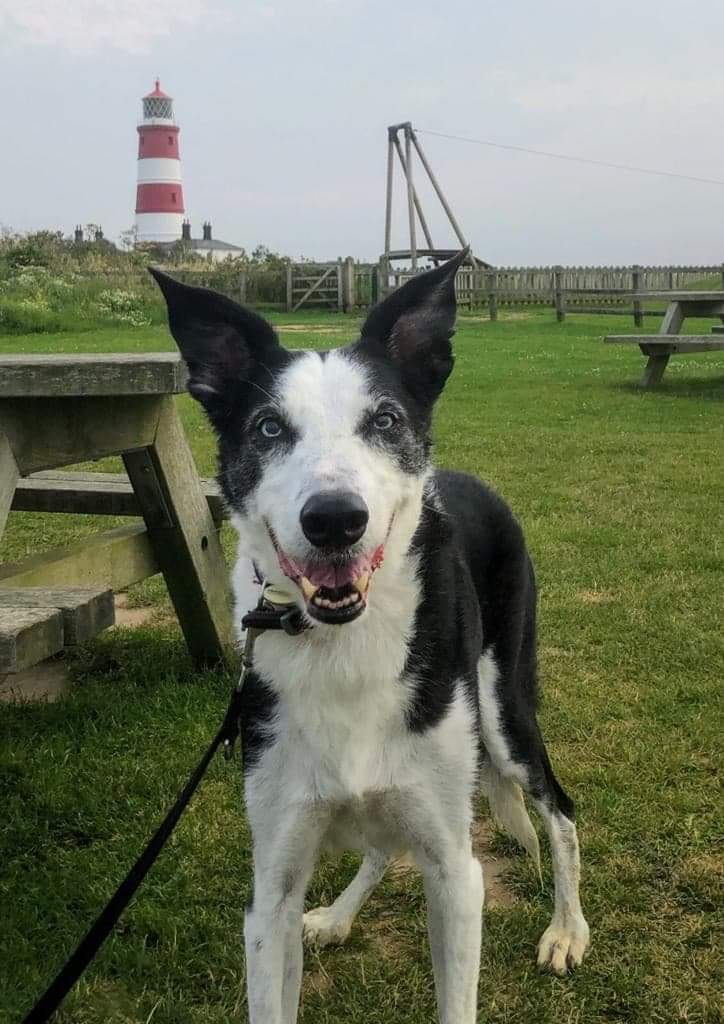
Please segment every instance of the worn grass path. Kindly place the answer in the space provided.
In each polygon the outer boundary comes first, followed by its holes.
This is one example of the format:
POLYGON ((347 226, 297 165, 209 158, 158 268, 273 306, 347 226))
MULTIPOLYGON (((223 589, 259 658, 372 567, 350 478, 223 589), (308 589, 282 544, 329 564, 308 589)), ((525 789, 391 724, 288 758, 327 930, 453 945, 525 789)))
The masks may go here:
MULTIPOLYGON (((437 415, 438 462, 479 473, 509 500, 525 527, 539 577, 543 725, 560 778, 577 799, 583 852, 583 899, 593 935, 591 955, 576 976, 562 980, 535 971, 534 946, 551 913, 550 870, 542 893, 529 866, 516 856, 508 880, 515 904, 487 913, 479 1019, 494 1024, 713 1024, 721 1019, 721 920, 724 877, 721 841, 722 513, 724 493, 724 352, 673 359, 658 393, 637 391, 643 360, 638 351, 601 345, 611 319, 571 316, 560 326, 545 312, 488 321, 463 318, 456 341, 457 369, 437 415)), ((193 673, 176 628, 160 617, 158 627, 108 633, 74 660, 72 693, 56 705, 0 706, 0 1023, 14 1022, 53 973, 125 871, 199 755, 225 707, 229 679, 193 673)), ((58 1019, 64 1024, 211 1024, 244 1019, 243 959, 239 939, 249 879, 248 838, 240 806, 238 772, 219 760, 132 907, 58 1019)), ((421 884, 412 873, 387 879, 365 910, 346 949, 307 955, 301 1021, 305 1024, 421 1024, 435 1019, 421 884)), ((150 350, 172 347, 167 334, 153 329, 0 340, 0 351, 150 350)), ((0 558, 17 558, 109 522, 12 514, 0 558)), ((353 335, 352 318, 310 314, 275 317, 288 344, 326 346, 353 335)), ((354 871, 354 857, 324 863, 315 877, 309 905, 330 901, 354 871)), ((202 473, 213 472, 213 442, 197 408, 183 397, 182 413, 202 473)), ((162 589, 155 582, 138 589, 136 600, 165 604, 162 589)), ((708 331, 710 322, 686 321, 689 332, 708 331)))

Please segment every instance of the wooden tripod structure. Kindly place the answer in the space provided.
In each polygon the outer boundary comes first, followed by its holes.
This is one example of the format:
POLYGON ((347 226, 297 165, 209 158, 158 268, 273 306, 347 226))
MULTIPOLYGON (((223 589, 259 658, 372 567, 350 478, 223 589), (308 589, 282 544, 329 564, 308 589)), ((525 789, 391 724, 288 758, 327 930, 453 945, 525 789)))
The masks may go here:
MULTIPOLYGON (((459 249, 441 249, 434 246, 431 235, 413 179, 413 150, 417 156, 439 200, 459 243, 459 248, 465 248, 468 243, 432 170, 411 123, 404 122, 388 127, 388 138, 384 261, 387 268, 392 260, 409 260, 413 271, 417 271, 419 258, 428 258, 436 265, 456 255, 459 249), (395 152, 398 158, 406 184, 409 228, 409 250, 391 250, 392 202, 395 152), (417 248, 416 215, 425 238, 427 248, 417 248), (404 138, 404 152, 399 136, 401 131, 404 138)), ((467 262, 474 268, 485 268, 489 266, 470 253, 467 262)))

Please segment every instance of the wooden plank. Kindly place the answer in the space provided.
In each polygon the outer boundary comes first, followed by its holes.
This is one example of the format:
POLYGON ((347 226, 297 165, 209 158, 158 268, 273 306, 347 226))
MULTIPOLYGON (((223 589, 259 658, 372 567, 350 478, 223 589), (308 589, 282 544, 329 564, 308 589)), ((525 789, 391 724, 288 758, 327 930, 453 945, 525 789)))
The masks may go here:
POLYGON ((0 431, 7 435, 20 471, 24 477, 34 472, 120 453, 125 450, 150 444, 156 432, 159 398, 154 395, 121 397, 117 396, 76 398, 38 397, 0 399, 0 431))
POLYGON ((3 535, 8 513, 12 506, 17 483, 21 474, 12 451, 9 440, 0 429, 0 539, 3 535))
POLYGON ((677 335, 681 329, 685 318, 685 310, 683 304, 677 301, 672 301, 669 304, 659 329, 659 335, 666 335, 668 336, 677 335))
MULTIPOLYGON (((12 504, 13 511, 125 516, 141 516, 141 511, 130 481, 126 474, 98 473, 59 471, 46 471, 18 480, 12 504)), ((216 481, 209 478, 199 478, 212 515, 217 526, 226 518, 227 512, 216 481)))
POLYGON ((339 258, 337 264, 336 291, 337 308, 339 313, 344 311, 344 281, 343 262, 341 258, 339 258))
POLYGON ((556 314, 556 318, 558 322, 563 322, 565 318, 565 310, 563 286, 563 267, 557 266, 554 270, 554 302, 556 314))
POLYGON ((644 344, 653 348, 662 347, 669 349, 673 352, 684 353, 688 351, 716 351, 724 348, 724 341, 713 338, 709 335, 644 335, 616 335, 606 336, 604 342, 611 344, 644 344))
POLYGON ((638 295, 641 289, 641 268, 635 265, 632 269, 632 288, 634 296, 633 305, 633 315, 634 325, 638 327, 643 326, 642 304, 638 295))
POLYGON ((291 312, 293 308, 293 267, 291 263, 288 263, 286 267, 286 311, 291 312))
POLYGON ((62 651, 64 639, 62 611, 53 608, 0 607, 0 674, 20 672, 62 651))
MULTIPOLYGON (((462 248, 466 248, 467 242, 455 218, 444 194, 432 170, 420 143, 417 135, 411 125, 409 131, 411 139, 422 165, 425 170, 443 208, 462 248)), ((457 254, 457 250, 452 250, 447 258, 457 254)), ((418 251, 418 256, 423 254, 418 251)))
POLYGON ((19 562, 0 564, 0 587, 54 586, 105 587, 118 592, 160 571, 146 528, 141 524, 134 524, 95 534, 73 543, 30 557, 19 562))
MULTIPOLYGON (((432 239, 416 189, 415 189, 413 180, 412 187, 412 195, 414 204, 426 241, 429 250, 434 250, 434 245, 432 239)), ((394 135, 394 145, 403 171, 403 175, 407 178, 407 163, 402 151, 401 145, 396 134, 394 135)))
POLYGON ((640 291, 638 296, 642 299, 665 299, 669 301, 678 301, 687 302, 691 301, 702 302, 724 302, 724 291, 701 291, 693 290, 657 291, 640 291))
POLYGON ((148 528, 148 534, 192 656, 200 664, 230 663, 234 644, 228 573, 216 528, 198 477, 193 457, 172 399, 162 399, 157 433, 152 446, 146 450, 124 453, 124 462, 138 499, 148 528))
POLYGON ((154 395, 182 393, 186 390, 187 370, 178 353, 126 353, 102 355, 88 354, 81 355, 15 354, 0 357, 0 397, 129 395, 150 394, 154 395))
POLYGON ((405 170, 407 193, 408 215, 412 270, 416 271, 418 265, 414 200, 414 194, 411 146, 411 125, 406 124, 404 128, 406 165, 405 170))
POLYGON ((489 319, 492 321, 497 321, 498 313, 498 302, 497 275, 496 271, 490 271, 487 275, 488 280, 487 289, 488 307, 489 319))
POLYGON ((386 185, 385 229, 385 258, 389 259, 391 239, 392 202, 394 162, 393 141, 396 137, 396 132, 392 129, 388 127, 388 143, 387 162, 386 185))
POLYGON ((0 586, 0 610, 10 608, 42 608, 59 609, 62 613, 65 647, 73 646, 86 642, 115 623, 114 593, 109 589, 61 587, 50 588, 44 587, 8 588, 0 586))
POLYGON ((670 358, 670 354, 650 354, 644 372, 641 384, 643 388, 649 388, 654 387, 660 383, 670 358))
POLYGON ((684 342, 672 341, 668 343, 662 335, 661 339, 653 343, 640 344, 641 351, 645 354, 692 354, 704 352, 716 351, 724 348, 724 344, 713 342, 708 339, 702 342, 698 342, 688 343, 688 339, 684 342))

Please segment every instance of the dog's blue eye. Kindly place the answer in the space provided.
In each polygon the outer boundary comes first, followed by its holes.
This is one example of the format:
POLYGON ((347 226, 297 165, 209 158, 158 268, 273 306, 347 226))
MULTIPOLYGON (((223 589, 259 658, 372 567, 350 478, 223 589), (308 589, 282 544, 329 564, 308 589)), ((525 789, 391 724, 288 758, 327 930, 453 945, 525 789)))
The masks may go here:
POLYGON ((387 430, 394 426, 398 418, 393 414, 389 412, 381 412, 374 416, 373 421, 375 428, 379 430, 387 430))
POLYGON ((280 421, 274 417, 265 417, 258 425, 259 432, 266 438, 275 438, 281 435, 283 429, 280 421))

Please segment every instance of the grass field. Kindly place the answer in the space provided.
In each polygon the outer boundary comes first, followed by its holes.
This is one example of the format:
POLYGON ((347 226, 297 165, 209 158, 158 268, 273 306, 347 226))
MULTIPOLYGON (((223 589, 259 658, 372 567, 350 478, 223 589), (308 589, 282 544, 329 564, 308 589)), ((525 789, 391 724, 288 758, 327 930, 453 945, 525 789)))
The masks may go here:
MULTIPOLYGON (((506 879, 511 904, 487 912, 478 1019, 495 1024, 711 1024, 722 1019, 721 929, 724 874, 721 842, 722 512, 724 493, 724 352, 673 359, 658 393, 641 393, 636 386, 644 362, 637 349, 602 346, 601 335, 623 329, 609 317, 571 316, 560 326, 546 312, 501 315, 499 323, 463 316, 456 342, 457 366, 436 418, 437 461, 482 475, 508 499, 525 527, 540 582, 540 651, 544 729, 559 776, 577 801, 583 860, 583 899, 594 942, 584 966, 569 980, 537 973, 534 947, 552 912, 549 861, 542 893, 529 863, 514 855, 506 879)), ((56 970, 128 867, 205 746, 225 708, 230 678, 194 673, 157 582, 138 589, 135 602, 157 602, 159 619, 144 629, 112 631, 78 654, 72 663, 73 685, 67 698, 53 705, 1 705, 0 792, 0 1023, 15 1022, 56 970)), ((58 1018, 64 1024, 209 1024, 244 1019, 242 909, 249 887, 249 846, 241 805, 239 770, 218 761, 137 899, 58 1018)), ((389 876, 364 910, 347 947, 306 956, 302 1024, 421 1024, 435 1019, 421 883, 413 873, 389 876)), ((172 346, 164 330, 153 328, 0 339, 0 351, 160 350, 172 346)), ((0 559, 14 559, 109 522, 15 514, 0 548, 0 559)), ((290 346, 329 346, 354 335, 353 318, 309 313, 275 318, 290 346)), ((198 410, 186 396, 179 401, 201 472, 213 473, 213 442, 198 410)), ((308 903, 329 902, 352 875, 355 859, 320 865, 308 903)), ((711 322, 686 321, 691 333, 707 333, 711 322)), ((508 857, 513 847, 498 836, 493 846, 508 857)))

